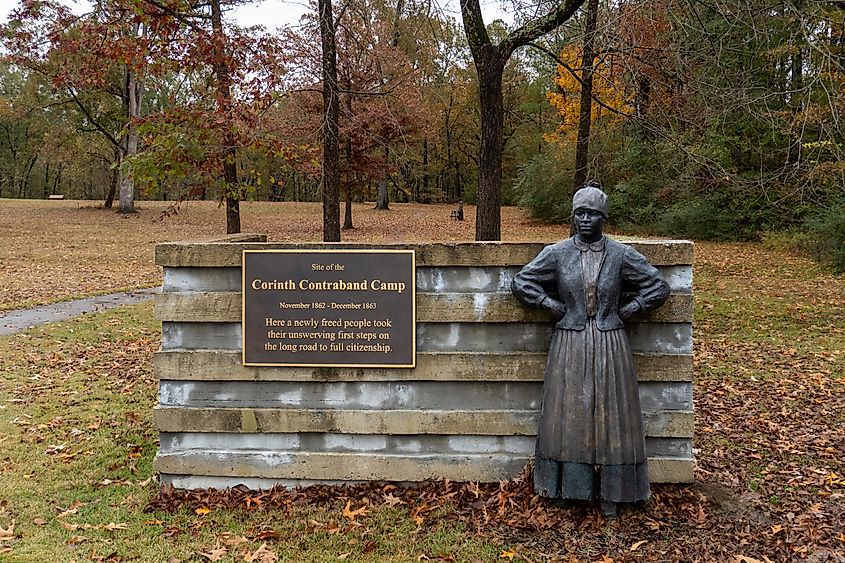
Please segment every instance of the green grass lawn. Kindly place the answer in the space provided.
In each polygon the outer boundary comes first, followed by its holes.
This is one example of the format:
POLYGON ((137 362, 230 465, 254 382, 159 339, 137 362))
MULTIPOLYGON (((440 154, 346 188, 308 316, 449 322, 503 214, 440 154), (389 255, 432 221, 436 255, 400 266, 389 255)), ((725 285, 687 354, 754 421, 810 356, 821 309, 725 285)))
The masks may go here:
MULTIPOLYGON (((374 505, 358 515, 344 516, 345 498, 302 503, 281 510, 211 509, 206 513, 202 502, 171 511, 144 511, 159 487, 151 466, 157 447, 157 434, 152 430, 151 412, 156 400, 157 384, 150 372, 151 353, 158 347, 159 329, 152 316, 152 304, 119 309, 37 329, 0 340, 0 530, 0 560, 27 562, 101 561, 335 561, 416 561, 421 554, 432 559, 454 557, 456 561, 495 560, 504 548, 490 538, 468 534, 464 522, 439 518, 419 526, 405 506, 374 505)), ((356 501, 355 510, 365 505, 356 501)))

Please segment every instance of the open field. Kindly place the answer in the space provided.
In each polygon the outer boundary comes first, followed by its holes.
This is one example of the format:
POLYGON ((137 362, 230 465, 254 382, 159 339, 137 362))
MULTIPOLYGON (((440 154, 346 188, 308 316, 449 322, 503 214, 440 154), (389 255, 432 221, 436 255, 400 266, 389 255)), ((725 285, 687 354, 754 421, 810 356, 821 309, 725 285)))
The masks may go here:
MULTIPOLYGON (((118 309, 0 339, 0 560, 13 562, 68 561, 469 561, 840 561, 845 559, 845 414, 845 278, 830 275, 811 262, 751 244, 697 244, 696 249, 696 485, 688 487, 659 486, 643 512, 626 511, 619 522, 606 523, 592 506, 563 510, 536 501, 526 483, 485 486, 443 483, 407 490, 371 486, 347 490, 322 488, 295 493, 159 494, 151 465, 157 446, 150 415, 158 390, 149 365, 160 335, 149 305, 118 309)), ((221 234, 222 211, 210 203, 189 207, 166 226, 145 213, 125 219, 105 210, 77 209, 72 201, 38 211, 38 204, 0 201, 2 287, 17 287, 24 263, 31 278, 51 272, 56 294, 82 294, 159 281, 152 259, 152 242, 221 234), (89 284, 75 288, 65 280, 78 279, 84 266, 89 284), (118 266, 124 247, 133 255, 134 266, 118 266), (60 219, 68 227, 58 235, 47 234, 60 219), (41 259, 25 258, 23 247, 43 254, 41 259), (64 260, 60 251, 40 248, 45 244, 65 246, 64 260), (20 257, 10 268, 6 256, 20 257)), ((354 231, 355 240, 471 239, 472 224, 448 221, 450 207, 396 206, 392 228, 354 231)), ((269 232, 272 239, 318 240, 317 219, 306 221, 307 207, 278 213, 269 203, 244 211, 245 231, 269 232)), ((561 229, 532 224, 508 209, 506 239, 556 239, 561 229)), ((26 289, 17 289, 17 304, 29 299, 26 289)), ((361 205, 358 222, 363 228, 368 211, 361 205)))
MULTIPOLYGON (((225 235, 225 211, 215 202, 184 202, 175 215, 162 216, 172 205, 166 202, 138 202, 139 213, 125 216, 103 208, 99 202, 24 200, 2 199, 0 203, 0 304, 0 311, 65 300, 82 295, 160 284, 160 270, 153 262, 155 243, 225 235)), ((466 221, 460 222, 449 219, 453 205, 429 205, 391 204, 391 211, 376 211, 371 204, 355 204, 353 210, 354 229, 342 233, 343 240, 376 242, 436 240, 445 241, 470 240, 474 239, 475 207, 465 206, 466 221)), ((241 202, 242 232, 266 233, 272 241, 320 241, 322 236, 322 209, 318 203, 293 203, 241 202)), ((503 213, 503 239, 508 240, 556 240, 564 236, 562 229, 532 221, 516 208, 504 208, 503 213)))

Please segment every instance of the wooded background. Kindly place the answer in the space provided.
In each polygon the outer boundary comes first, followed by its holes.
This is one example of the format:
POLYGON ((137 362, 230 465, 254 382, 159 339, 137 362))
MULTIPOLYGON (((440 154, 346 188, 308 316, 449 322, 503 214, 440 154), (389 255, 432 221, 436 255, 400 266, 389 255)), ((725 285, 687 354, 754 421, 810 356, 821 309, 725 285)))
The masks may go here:
MULTIPOLYGON (((238 200, 324 201, 324 239, 340 240, 340 201, 415 202, 477 202, 476 239, 499 240, 499 205, 518 203, 546 221, 566 221, 573 190, 590 178, 608 187, 613 226, 626 232, 708 239, 760 239, 801 249, 845 267, 845 176, 842 164, 845 6, 838 2, 759 0, 569 0, 563 3, 510 1, 514 23, 484 22, 477 1, 461 0, 461 22, 421 0, 322 0, 295 26, 273 31, 235 26, 224 14, 231 3, 219 0, 98 0, 89 14, 75 15, 58 2, 24 1, 0 30, 5 53, 0 74, 0 197, 42 198, 52 194, 117 202, 123 212, 133 211, 135 198, 176 200, 194 198, 226 200, 229 232, 239 231, 238 200)), ((342 227, 354 227, 351 206, 346 207, 342 227)))

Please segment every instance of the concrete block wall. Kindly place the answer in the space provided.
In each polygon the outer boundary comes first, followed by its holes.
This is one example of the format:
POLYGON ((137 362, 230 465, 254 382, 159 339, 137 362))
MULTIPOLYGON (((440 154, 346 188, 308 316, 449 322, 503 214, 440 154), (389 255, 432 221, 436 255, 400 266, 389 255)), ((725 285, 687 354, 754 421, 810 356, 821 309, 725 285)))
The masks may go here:
MULTIPOLYGON (((162 290, 156 301, 156 316, 162 323, 162 344, 153 361, 160 383, 160 402, 153 415, 162 443, 155 463, 163 481, 181 488, 233 486, 242 483, 252 487, 375 480, 410 482, 434 479, 494 481, 517 475, 533 453, 544 366, 553 324, 545 313, 524 307, 510 295, 510 278, 544 247, 538 243, 482 243, 381 245, 265 243, 267 237, 242 235, 213 242, 158 244, 155 261, 165 270, 162 290), (281 248, 409 248, 416 251, 417 329, 417 368, 380 368, 246 367, 241 365, 241 250, 281 248)), ((638 367, 651 482, 691 482, 693 478, 692 318, 692 243, 685 241, 629 242, 659 268, 673 290, 669 302, 658 311, 631 324, 628 328, 638 367)))

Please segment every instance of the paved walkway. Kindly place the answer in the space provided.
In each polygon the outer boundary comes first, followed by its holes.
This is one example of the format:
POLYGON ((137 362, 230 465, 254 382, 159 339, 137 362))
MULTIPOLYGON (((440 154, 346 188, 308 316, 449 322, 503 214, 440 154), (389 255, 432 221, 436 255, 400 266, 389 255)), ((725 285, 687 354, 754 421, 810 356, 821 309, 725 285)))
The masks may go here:
POLYGON ((117 307, 150 301, 158 288, 149 288, 126 292, 110 294, 51 304, 28 309, 12 310, 0 315, 0 336, 10 335, 32 327, 73 318, 85 314, 98 312, 117 307))

